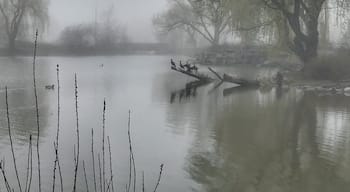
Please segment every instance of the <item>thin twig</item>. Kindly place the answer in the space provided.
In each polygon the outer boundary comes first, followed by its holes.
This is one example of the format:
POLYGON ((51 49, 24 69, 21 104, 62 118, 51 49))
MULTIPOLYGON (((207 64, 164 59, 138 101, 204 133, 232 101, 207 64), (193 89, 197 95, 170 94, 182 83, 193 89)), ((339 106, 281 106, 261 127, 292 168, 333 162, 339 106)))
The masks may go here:
POLYGON ((160 171, 156 186, 155 187, 154 192, 156 192, 158 187, 160 183, 163 170, 164 164, 161 164, 160 169, 160 171))
POLYGON ((145 192, 145 188, 144 177, 144 170, 142 173, 142 192, 145 192))
POLYGON ((40 130, 39 111, 38 103, 38 99, 36 81, 36 62, 37 44, 38 34, 38 30, 36 30, 34 47, 33 64, 33 81, 35 100, 36 113, 37 129, 37 151, 38 169, 38 176, 39 188, 39 192, 41 192, 41 178, 40 161, 40 152, 39 148, 40 130))
POLYGON ((103 182, 103 192, 105 192, 106 187, 105 184, 106 180, 105 179, 105 118, 106 106, 106 102, 104 99, 103 108, 103 114, 102 131, 102 162, 103 180, 102 178, 103 182))
POLYGON ((85 180, 86 188, 87 192, 89 192, 88 182, 87 179, 85 165, 85 161, 83 161, 83 168, 85 180))
POLYGON ((132 148, 132 143, 131 139, 130 126, 131 111, 129 110, 128 127, 128 131, 129 147, 129 181, 128 190, 126 191, 130 192, 131 184, 131 172, 133 168, 134 174, 133 176, 134 180, 134 192, 135 192, 136 188, 136 171, 134 155, 132 148))
POLYGON ((77 176, 79 164, 79 153, 80 149, 79 132, 79 122, 78 105, 78 89, 77 78, 77 74, 75 74, 75 104, 76 120, 77 144, 77 151, 75 159, 76 159, 75 164, 74 177, 73 192, 77 191, 76 190, 76 186, 77 176))
POLYGON ((57 162, 60 179, 61 191, 62 192, 63 192, 63 181, 61 168, 59 159, 57 159, 57 162))
POLYGON ((0 167, 1 173, 2 173, 6 188, 8 192, 11 192, 11 188, 8 182, 8 181, 5 171, 5 164, 3 160, 1 160, 0 163, 0 167))
POLYGON ((56 191, 55 190, 55 186, 56 174, 57 160, 57 145, 55 141, 53 144, 56 155, 54 162, 53 175, 52 190, 52 192, 56 191))
POLYGON ((30 150, 30 172, 29 179, 28 188, 28 192, 30 191, 31 187, 32 180, 33 170, 33 154, 32 139, 32 135, 30 135, 30 144, 29 142, 30 150))
POLYGON ((60 166, 58 164, 59 160, 59 141, 60 115, 60 88, 59 71, 59 67, 58 63, 56 68, 57 76, 56 74, 57 78, 57 127, 56 136, 56 140, 54 144, 55 154, 54 168, 53 177, 53 186, 52 192, 56 191, 55 190, 55 186, 56 182, 55 183, 56 177, 56 167, 58 166, 59 176, 60 176, 61 192, 63 191, 63 184, 61 170, 60 166))
MULTIPOLYGON (((110 138, 111 137, 107 136, 109 151, 109 155, 110 159, 109 157, 110 163, 110 175, 112 179, 113 176, 112 161, 112 155, 111 151, 110 138)), ((112 192, 114 192, 114 184, 113 179, 111 185, 112 192)))
MULTIPOLYGON (((129 110, 128 127, 128 131, 129 145, 131 160, 132 160, 133 170, 134 174, 132 175, 134 176, 133 185, 134 192, 136 191, 136 171, 135 160, 132 146, 131 133, 130 134, 131 130, 131 111, 129 110)), ((129 188, 130 190, 130 187, 129 188)))
POLYGON ((22 192, 22 189, 18 173, 17 165, 14 151, 12 137, 11 131, 11 127, 9 113, 8 95, 8 89, 6 85, 5 90, 6 107, 6 109, 7 121, 9 137, 10 140, 11 150, 14 166, 16 176, 18 185, 19 187, 20 192, 22 192))
POLYGON ((100 154, 98 154, 98 158, 99 168, 99 173, 100 187, 100 191, 102 192, 103 189, 102 184, 102 174, 101 167, 100 154))
POLYGON ((106 192, 110 191, 111 188, 110 187, 113 182, 113 176, 111 176, 109 183, 108 181, 106 192))
POLYGON ((91 144, 92 142, 91 146, 92 162, 93 166, 92 164, 93 171, 94 185, 95 192, 97 192, 96 178, 95 167, 95 163, 94 148, 94 133, 92 128, 91 135, 92 133, 91 142, 92 140, 91 144))
POLYGON ((30 191, 30 185, 32 173, 32 135, 30 135, 29 140, 28 154, 27 161, 27 170, 26 177, 25 192, 30 191))

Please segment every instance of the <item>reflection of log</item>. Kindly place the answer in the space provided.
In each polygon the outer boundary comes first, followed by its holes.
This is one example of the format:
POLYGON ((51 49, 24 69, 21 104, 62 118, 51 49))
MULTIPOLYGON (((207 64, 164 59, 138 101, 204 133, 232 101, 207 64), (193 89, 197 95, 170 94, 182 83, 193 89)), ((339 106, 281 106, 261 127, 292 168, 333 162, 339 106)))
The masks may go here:
POLYGON ((223 81, 228 82, 234 83, 242 86, 259 86, 259 81, 255 80, 251 80, 240 78, 233 77, 229 75, 225 74, 224 73, 223 80, 223 81))
POLYGON ((187 98, 196 97, 197 93, 197 88, 198 88, 207 84, 211 82, 199 81, 193 81, 188 83, 187 83, 184 89, 179 90, 171 92, 170 99, 170 103, 173 103, 178 95, 179 96, 179 100, 180 102, 183 98, 187 98))
POLYGON ((255 90, 259 87, 257 85, 255 86, 240 86, 228 88, 223 90, 223 96, 228 96, 235 93, 239 92, 240 93, 247 91, 255 90))
POLYGON ((188 83, 187 83, 185 88, 187 89, 198 88, 204 85, 208 84, 208 82, 200 81, 193 81, 188 83))
POLYGON ((183 70, 179 68, 172 68, 172 70, 174 70, 184 74, 190 76, 199 80, 199 81, 210 82, 214 80, 210 77, 204 74, 197 73, 193 73, 185 70, 183 70))

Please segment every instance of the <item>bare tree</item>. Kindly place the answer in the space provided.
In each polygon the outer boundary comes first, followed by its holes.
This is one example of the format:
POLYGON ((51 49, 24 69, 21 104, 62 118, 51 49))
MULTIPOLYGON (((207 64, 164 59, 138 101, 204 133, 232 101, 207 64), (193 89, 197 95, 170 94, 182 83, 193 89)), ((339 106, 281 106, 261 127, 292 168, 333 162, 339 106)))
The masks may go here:
POLYGON ((311 59, 317 56, 317 51, 319 42, 318 21, 320 13, 322 9, 323 4, 326 0, 262 0, 265 4, 268 7, 275 10, 280 11, 287 20, 289 25, 291 29, 294 34, 294 39, 289 45, 291 49, 303 62, 307 62, 311 59))
POLYGON ((170 4, 171 4, 170 8, 165 12, 157 16, 153 20, 153 24, 160 30, 167 31, 171 31, 179 28, 189 32, 188 28, 200 35, 207 40, 214 46, 219 44, 223 33, 228 27, 230 20, 230 12, 226 11, 225 7, 226 1, 222 0, 171 0, 170 4))
POLYGON ((47 12, 48 8, 48 0, 0 0, 0 11, 5 23, 5 27, 6 33, 8 40, 8 48, 11 53, 15 50, 15 42, 17 37, 20 32, 25 32, 26 28, 22 26, 25 22, 29 23, 29 22, 38 24, 38 23, 42 24, 46 24, 48 20, 48 16, 47 12))

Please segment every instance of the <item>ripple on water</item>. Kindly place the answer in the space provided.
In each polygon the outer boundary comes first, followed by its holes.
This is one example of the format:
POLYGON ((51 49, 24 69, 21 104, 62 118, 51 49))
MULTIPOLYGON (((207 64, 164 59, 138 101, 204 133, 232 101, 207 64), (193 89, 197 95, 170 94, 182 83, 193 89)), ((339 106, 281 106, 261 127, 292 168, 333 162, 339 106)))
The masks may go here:
POLYGON ((316 140, 319 147, 319 157, 326 160, 329 163, 333 165, 340 163, 341 159, 343 159, 344 153, 346 150, 350 149, 349 141, 350 139, 349 131, 350 127, 350 115, 348 111, 342 110, 335 110, 323 108, 316 108, 317 119, 316 140))

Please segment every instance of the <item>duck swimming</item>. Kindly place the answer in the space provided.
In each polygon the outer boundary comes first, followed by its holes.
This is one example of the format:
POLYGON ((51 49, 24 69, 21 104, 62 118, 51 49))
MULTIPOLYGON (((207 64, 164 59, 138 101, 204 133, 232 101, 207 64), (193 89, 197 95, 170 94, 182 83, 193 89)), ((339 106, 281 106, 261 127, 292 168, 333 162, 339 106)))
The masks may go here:
POLYGON ((47 85, 46 84, 45 89, 52 90, 53 90, 55 85, 53 84, 51 85, 47 85))

